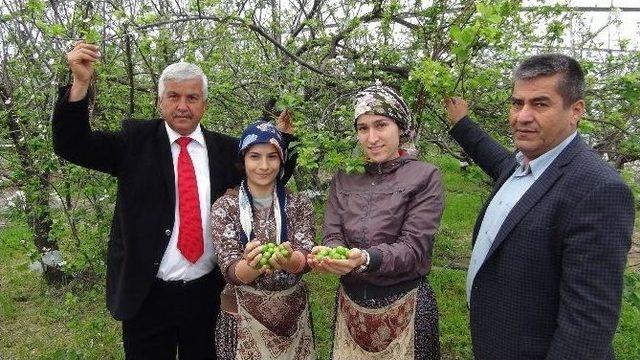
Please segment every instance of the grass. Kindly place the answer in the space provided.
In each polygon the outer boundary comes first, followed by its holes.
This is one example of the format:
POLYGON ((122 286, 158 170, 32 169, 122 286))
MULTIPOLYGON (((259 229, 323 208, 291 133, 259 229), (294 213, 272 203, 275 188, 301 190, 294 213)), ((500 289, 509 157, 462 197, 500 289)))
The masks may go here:
POLYGON ((623 303, 621 319, 620 320, 614 341, 614 347, 617 360, 635 360, 640 359, 640 309, 637 307, 633 307, 626 299, 623 303))
POLYGON ((20 241, 29 236, 29 232, 24 226, 11 224, 0 231, 0 334, 0 359, 123 359, 120 324, 112 319, 106 309, 103 283, 83 289, 74 283, 58 288, 48 287, 40 276, 28 270, 30 259, 24 254, 20 241))
POLYGON ((441 268, 434 268, 429 276, 429 281, 435 292, 440 314, 440 331, 441 351, 444 359, 472 359, 470 332, 468 325, 469 318, 465 300, 465 286, 466 272, 464 271, 441 268))
MULTIPOLYGON (((48 287, 40 277, 28 270, 29 259, 20 240, 29 240, 30 234, 24 224, 12 222, 0 229, 0 360, 39 359, 123 359, 120 323, 112 319, 106 309, 103 280, 89 286, 73 283, 57 288, 48 287)), ((472 359, 468 315, 465 300, 465 271, 450 267, 465 266, 470 253, 469 237, 478 212, 488 194, 484 177, 475 170, 460 171, 458 162, 450 157, 429 157, 442 171, 446 192, 446 205, 441 228, 437 236, 434 251, 434 267, 428 278, 436 294, 440 313, 440 336, 443 359, 472 359)), ((336 277, 311 273, 304 277, 311 291, 311 302, 318 359, 328 359, 337 283, 336 277)), ((621 318, 614 342, 617 360, 640 360, 640 310, 624 299, 621 318)))
POLYGON ((332 335, 331 330, 334 317, 335 296, 338 284, 338 278, 334 276, 317 274, 318 273, 307 273, 304 278, 309 287, 311 295, 311 308, 313 319, 315 341, 319 359, 328 359, 330 351, 331 339, 332 335))
POLYGON ((432 156, 428 159, 441 170, 443 183, 445 188, 445 206, 440 228, 436 238, 433 257, 435 265, 448 265, 453 264, 466 265, 471 252, 470 236, 472 232, 476 217, 489 193, 482 183, 484 177, 475 170, 461 171, 458 160, 447 156, 432 156))

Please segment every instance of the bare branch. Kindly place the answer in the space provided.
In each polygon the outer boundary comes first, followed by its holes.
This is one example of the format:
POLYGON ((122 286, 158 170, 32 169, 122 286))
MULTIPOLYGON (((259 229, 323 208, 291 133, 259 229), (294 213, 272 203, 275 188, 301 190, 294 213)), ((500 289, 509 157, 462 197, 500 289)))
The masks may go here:
POLYGON ((137 26, 136 29, 140 31, 179 23, 201 20, 208 20, 225 23, 231 26, 242 27, 246 28, 254 32, 270 42, 295 62, 315 73, 331 78, 333 76, 322 71, 316 67, 308 63, 296 55, 292 53, 270 35, 261 27, 254 23, 249 23, 242 19, 230 16, 221 18, 216 16, 208 15, 206 16, 189 16, 156 22, 151 24, 137 26))

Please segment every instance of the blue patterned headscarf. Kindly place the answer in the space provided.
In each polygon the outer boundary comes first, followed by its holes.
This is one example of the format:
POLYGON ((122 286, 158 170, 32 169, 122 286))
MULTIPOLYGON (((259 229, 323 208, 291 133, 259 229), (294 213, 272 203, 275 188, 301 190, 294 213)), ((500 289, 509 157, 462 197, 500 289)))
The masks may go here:
MULTIPOLYGON (((252 146, 258 144, 271 144, 277 149, 281 162, 280 170, 273 193, 274 201, 274 211, 278 236, 274 241, 278 244, 287 240, 287 224, 286 201, 286 195, 282 178, 284 171, 284 164, 286 160, 286 149, 281 132, 271 123, 263 120, 260 120, 246 127, 239 141, 238 154, 239 158, 243 159, 245 152, 252 146)), ((254 240, 253 223, 253 197, 251 193, 246 180, 243 180, 240 185, 239 194, 238 198, 241 224, 240 243, 244 246, 250 241, 254 240)), ((273 239, 265 239, 268 241, 273 239)))
POLYGON ((281 132, 271 123, 263 120, 260 120, 247 126, 244 131, 240 139, 238 151, 239 158, 242 158, 247 149, 253 145, 258 144, 270 144, 274 145, 278 152, 282 164, 281 169, 283 169, 286 158, 286 150, 281 132))

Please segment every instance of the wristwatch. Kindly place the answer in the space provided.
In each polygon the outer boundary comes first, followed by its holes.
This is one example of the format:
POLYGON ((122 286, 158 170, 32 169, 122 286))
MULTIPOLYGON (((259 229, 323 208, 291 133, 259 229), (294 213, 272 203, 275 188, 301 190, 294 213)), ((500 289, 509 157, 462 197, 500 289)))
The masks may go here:
POLYGON ((369 253, 365 250, 361 250, 361 253, 365 256, 365 260, 364 264, 363 264, 356 269, 356 272, 359 273, 365 272, 370 263, 370 257, 369 253))

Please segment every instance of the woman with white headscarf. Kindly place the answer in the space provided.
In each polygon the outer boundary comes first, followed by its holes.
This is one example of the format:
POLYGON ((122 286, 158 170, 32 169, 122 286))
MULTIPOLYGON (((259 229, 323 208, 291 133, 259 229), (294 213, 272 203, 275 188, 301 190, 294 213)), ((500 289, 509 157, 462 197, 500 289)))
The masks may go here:
POLYGON ((439 359, 438 314, 435 296, 424 276, 430 271, 434 236, 438 228, 443 208, 443 192, 439 170, 432 165, 421 161, 408 153, 402 144, 410 143, 412 135, 410 112, 404 100, 396 91, 387 86, 375 85, 356 93, 354 106, 355 114, 354 127, 367 161, 364 174, 337 173, 333 178, 325 212, 323 246, 315 246, 307 261, 314 270, 340 275, 335 319, 332 359, 439 359), (350 248, 346 259, 335 259, 324 256, 328 249, 339 246, 350 248))

